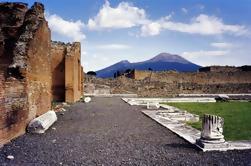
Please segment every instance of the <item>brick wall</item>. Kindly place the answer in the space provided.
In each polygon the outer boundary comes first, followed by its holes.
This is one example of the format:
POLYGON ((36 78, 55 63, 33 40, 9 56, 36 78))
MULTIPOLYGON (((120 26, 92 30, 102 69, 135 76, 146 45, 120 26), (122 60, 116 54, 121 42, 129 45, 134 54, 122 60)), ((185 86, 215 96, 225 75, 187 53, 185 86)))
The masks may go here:
POLYGON ((172 72, 160 72, 140 71, 136 71, 138 70, 134 71, 133 79, 138 80, 149 79, 153 81, 157 81, 169 83, 185 83, 206 84, 213 84, 217 83, 221 84, 230 83, 251 83, 251 71, 222 72, 188 72, 184 73, 172 72))
POLYGON ((52 45, 51 49, 52 65, 52 86, 53 100, 56 101, 64 101, 72 103, 78 101, 82 95, 83 93, 83 69, 80 63, 81 61, 81 47, 80 43, 76 42, 72 43, 67 43, 67 44, 60 42, 53 42, 52 45))
POLYGON ((2 144, 24 133, 25 133, 25 129, 28 122, 28 117, 27 104, 26 87, 25 82, 24 82, 17 80, 10 80, 4 82, 4 100, 0 101, 3 106, 0 113, 0 144, 2 144))
MULTIPOLYGON (((89 77, 85 79, 85 83, 86 87, 90 86, 99 87, 102 85, 105 86, 110 87, 111 93, 135 93, 143 97, 163 97, 174 96, 181 93, 206 93, 210 94, 215 93, 251 93, 251 71, 223 72, 202 72, 188 73, 166 72, 158 72, 140 71, 136 71, 135 77, 136 79, 129 78, 122 76, 115 79, 102 79, 93 77, 89 77)), ((90 93, 87 89, 84 93, 90 93)))
POLYGON ((65 62, 66 48, 64 44, 63 43, 59 43, 53 42, 51 46, 51 54, 52 62, 51 66, 52 72, 52 89, 53 101, 65 101, 65 62))
POLYGON ((27 65, 28 66, 26 76, 28 85, 27 86, 29 107, 29 119, 33 119, 36 116, 38 116, 50 110, 51 108, 51 103, 52 99, 51 94, 51 86, 52 82, 51 69, 50 44, 51 40, 50 33, 47 22, 41 22, 34 35, 34 39, 29 42, 29 47, 27 53, 28 60, 27 65))
POLYGON ((83 72, 81 66, 81 61, 80 56, 81 52, 80 47, 80 43, 76 42, 71 45, 68 45, 67 48, 67 52, 65 58, 65 76, 66 96, 66 102, 70 102, 70 103, 78 101, 83 94, 83 83, 82 79, 83 72))
POLYGON ((0 3, 0 23, 1 32, 4 31, 4 33, 0 34, 0 42, 3 44, 0 49, 0 131, 0 145, 24 133, 28 122, 35 117, 47 111, 51 108, 51 76, 50 39, 50 31, 47 23, 44 18, 44 9, 42 4, 36 3, 28 10, 27 4, 19 3, 0 3))
POLYGON ((24 133, 26 127, 30 120, 50 110, 52 100, 72 102, 79 100, 83 93, 83 69, 80 63, 80 43, 66 44, 58 44, 51 46, 51 33, 44 15, 44 7, 41 3, 36 3, 29 9, 27 4, 21 3, 0 3, 0 145, 24 133))

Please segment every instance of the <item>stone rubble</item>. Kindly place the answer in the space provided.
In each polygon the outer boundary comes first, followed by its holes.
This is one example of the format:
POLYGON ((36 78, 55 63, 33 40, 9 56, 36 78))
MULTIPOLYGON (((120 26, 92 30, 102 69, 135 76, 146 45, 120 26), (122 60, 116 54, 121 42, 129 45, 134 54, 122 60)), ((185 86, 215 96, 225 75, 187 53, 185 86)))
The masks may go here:
POLYGON ((8 155, 6 158, 10 160, 14 160, 14 156, 12 155, 8 155))
POLYGON ((91 100, 91 98, 89 97, 85 97, 84 100, 85 103, 89 103, 91 100))

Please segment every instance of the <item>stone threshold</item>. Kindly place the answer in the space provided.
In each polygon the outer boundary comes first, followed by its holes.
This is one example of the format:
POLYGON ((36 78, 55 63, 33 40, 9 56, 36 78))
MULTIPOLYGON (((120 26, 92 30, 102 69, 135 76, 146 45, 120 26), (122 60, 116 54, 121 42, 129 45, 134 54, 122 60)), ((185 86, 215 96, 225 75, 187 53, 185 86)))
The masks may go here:
POLYGON ((215 144, 211 146, 203 148, 196 144, 196 140, 200 138, 202 132, 190 126, 185 124, 184 122, 170 119, 171 118, 159 116, 159 113, 164 111, 162 110, 142 110, 142 113, 149 117, 155 121, 173 132, 182 138, 190 143, 195 145, 204 152, 209 151, 218 151, 237 150, 242 150, 251 149, 251 141, 228 141, 223 144, 215 144))

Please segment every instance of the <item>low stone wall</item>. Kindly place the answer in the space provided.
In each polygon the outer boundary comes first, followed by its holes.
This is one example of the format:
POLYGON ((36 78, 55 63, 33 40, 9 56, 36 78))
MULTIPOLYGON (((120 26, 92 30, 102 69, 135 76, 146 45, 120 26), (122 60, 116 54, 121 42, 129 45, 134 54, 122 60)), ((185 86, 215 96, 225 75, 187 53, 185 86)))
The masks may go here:
MULTIPOLYGON (((151 78, 148 77, 144 79, 133 79, 122 76, 115 79, 103 79, 92 77, 88 77, 85 81, 86 86, 92 84, 93 88, 103 85, 110 87, 110 93, 135 93, 143 97, 168 97, 175 96, 181 93, 189 94, 196 93, 204 93, 209 94, 216 93, 231 93, 229 94, 236 93, 236 94, 243 93, 251 93, 251 72, 224 73, 187 73, 179 73, 162 72, 158 73, 153 73, 151 78), (225 76, 221 78, 221 75, 225 75, 225 76)), ((88 88, 84 89, 87 90, 88 88)), ((87 91, 84 92, 87 93, 87 91)))

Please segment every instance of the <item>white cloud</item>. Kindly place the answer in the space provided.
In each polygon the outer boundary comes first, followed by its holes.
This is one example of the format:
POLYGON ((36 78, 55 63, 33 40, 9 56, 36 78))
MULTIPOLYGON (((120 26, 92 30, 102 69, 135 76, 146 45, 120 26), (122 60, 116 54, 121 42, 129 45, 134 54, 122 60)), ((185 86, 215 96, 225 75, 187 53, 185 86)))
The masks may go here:
POLYGON ((100 49, 111 50, 122 50, 132 48, 128 45, 120 44, 107 44, 103 45, 100 45, 96 47, 100 49))
POLYGON ((220 19, 214 16, 210 16, 203 14, 202 14, 192 19, 190 23, 186 23, 176 22, 171 21, 169 16, 164 18, 159 19, 158 21, 149 23, 142 26, 141 29, 141 35, 144 36, 149 36, 158 35, 161 31, 166 29, 167 30, 175 31, 192 34, 209 35, 213 35, 222 34, 226 33, 236 35, 243 35, 248 33, 246 28, 245 26, 237 25, 230 25, 226 24, 220 19))
POLYGON ((141 27, 141 36, 154 36, 160 34, 161 28, 162 30, 162 25, 160 23, 156 22, 152 22, 152 23, 147 24, 141 27))
POLYGON ((234 47, 234 45, 230 43, 221 42, 218 42, 214 43, 209 44, 213 47, 221 49, 225 49, 234 47))
MULTIPOLYGON (((127 2, 123 2, 119 3, 117 7, 111 7, 111 6, 108 0, 106 0, 104 4, 99 11, 95 17, 89 19, 87 26, 90 30, 118 29, 127 28, 131 28, 137 26, 141 27, 140 36, 154 36, 160 34, 164 30, 168 30, 180 32, 184 33, 206 35, 213 35, 226 34, 224 33, 235 35, 243 35, 247 34, 247 30, 245 26, 232 24, 228 24, 224 23, 222 19, 214 16, 210 16, 203 14, 201 14, 196 17, 191 19, 190 23, 176 22, 171 20, 172 13, 169 16, 163 17, 155 21, 148 19, 145 10, 132 5, 132 4, 127 2)), ((186 13, 189 11, 185 8, 181 8, 182 12, 186 13)), ((197 7, 204 10, 204 6, 199 4, 197 7)))
POLYGON ((105 3, 97 15, 93 18, 89 19, 88 23, 87 25, 90 30, 113 29, 124 28, 129 28, 143 24, 147 21, 146 16, 144 9, 141 9, 130 4, 126 2, 122 2, 116 7, 115 8, 111 7, 109 2, 105 0, 105 3))
POLYGON ((46 14, 46 19, 48 20, 49 26, 52 31, 58 34, 68 38, 73 41, 83 41, 81 40, 85 39, 85 35, 83 32, 84 24, 83 22, 79 20, 75 21, 69 21, 65 20, 59 16, 55 14, 52 15, 46 14))
POLYGON ((165 17, 160 19, 159 21, 154 22, 150 22, 146 24, 144 24, 141 28, 141 36, 154 36, 160 34, 160 33, 163 28, 163 23, 168 21, 172 16, 173 15, 169 15, 165 17))
POLYGON ((223 56, 227 54, 229 52, 224 50, 224 51, 215 50, 217 51, 210 51, 200 50, 202 51, 187 52, 183 52, 182 55, 184 58, 195 58, 200 57, 215 56, 223 56))
POLYGON ((185 8, 181 8, 181 11, 186 14, 188 13, 188 10, 185 8))

